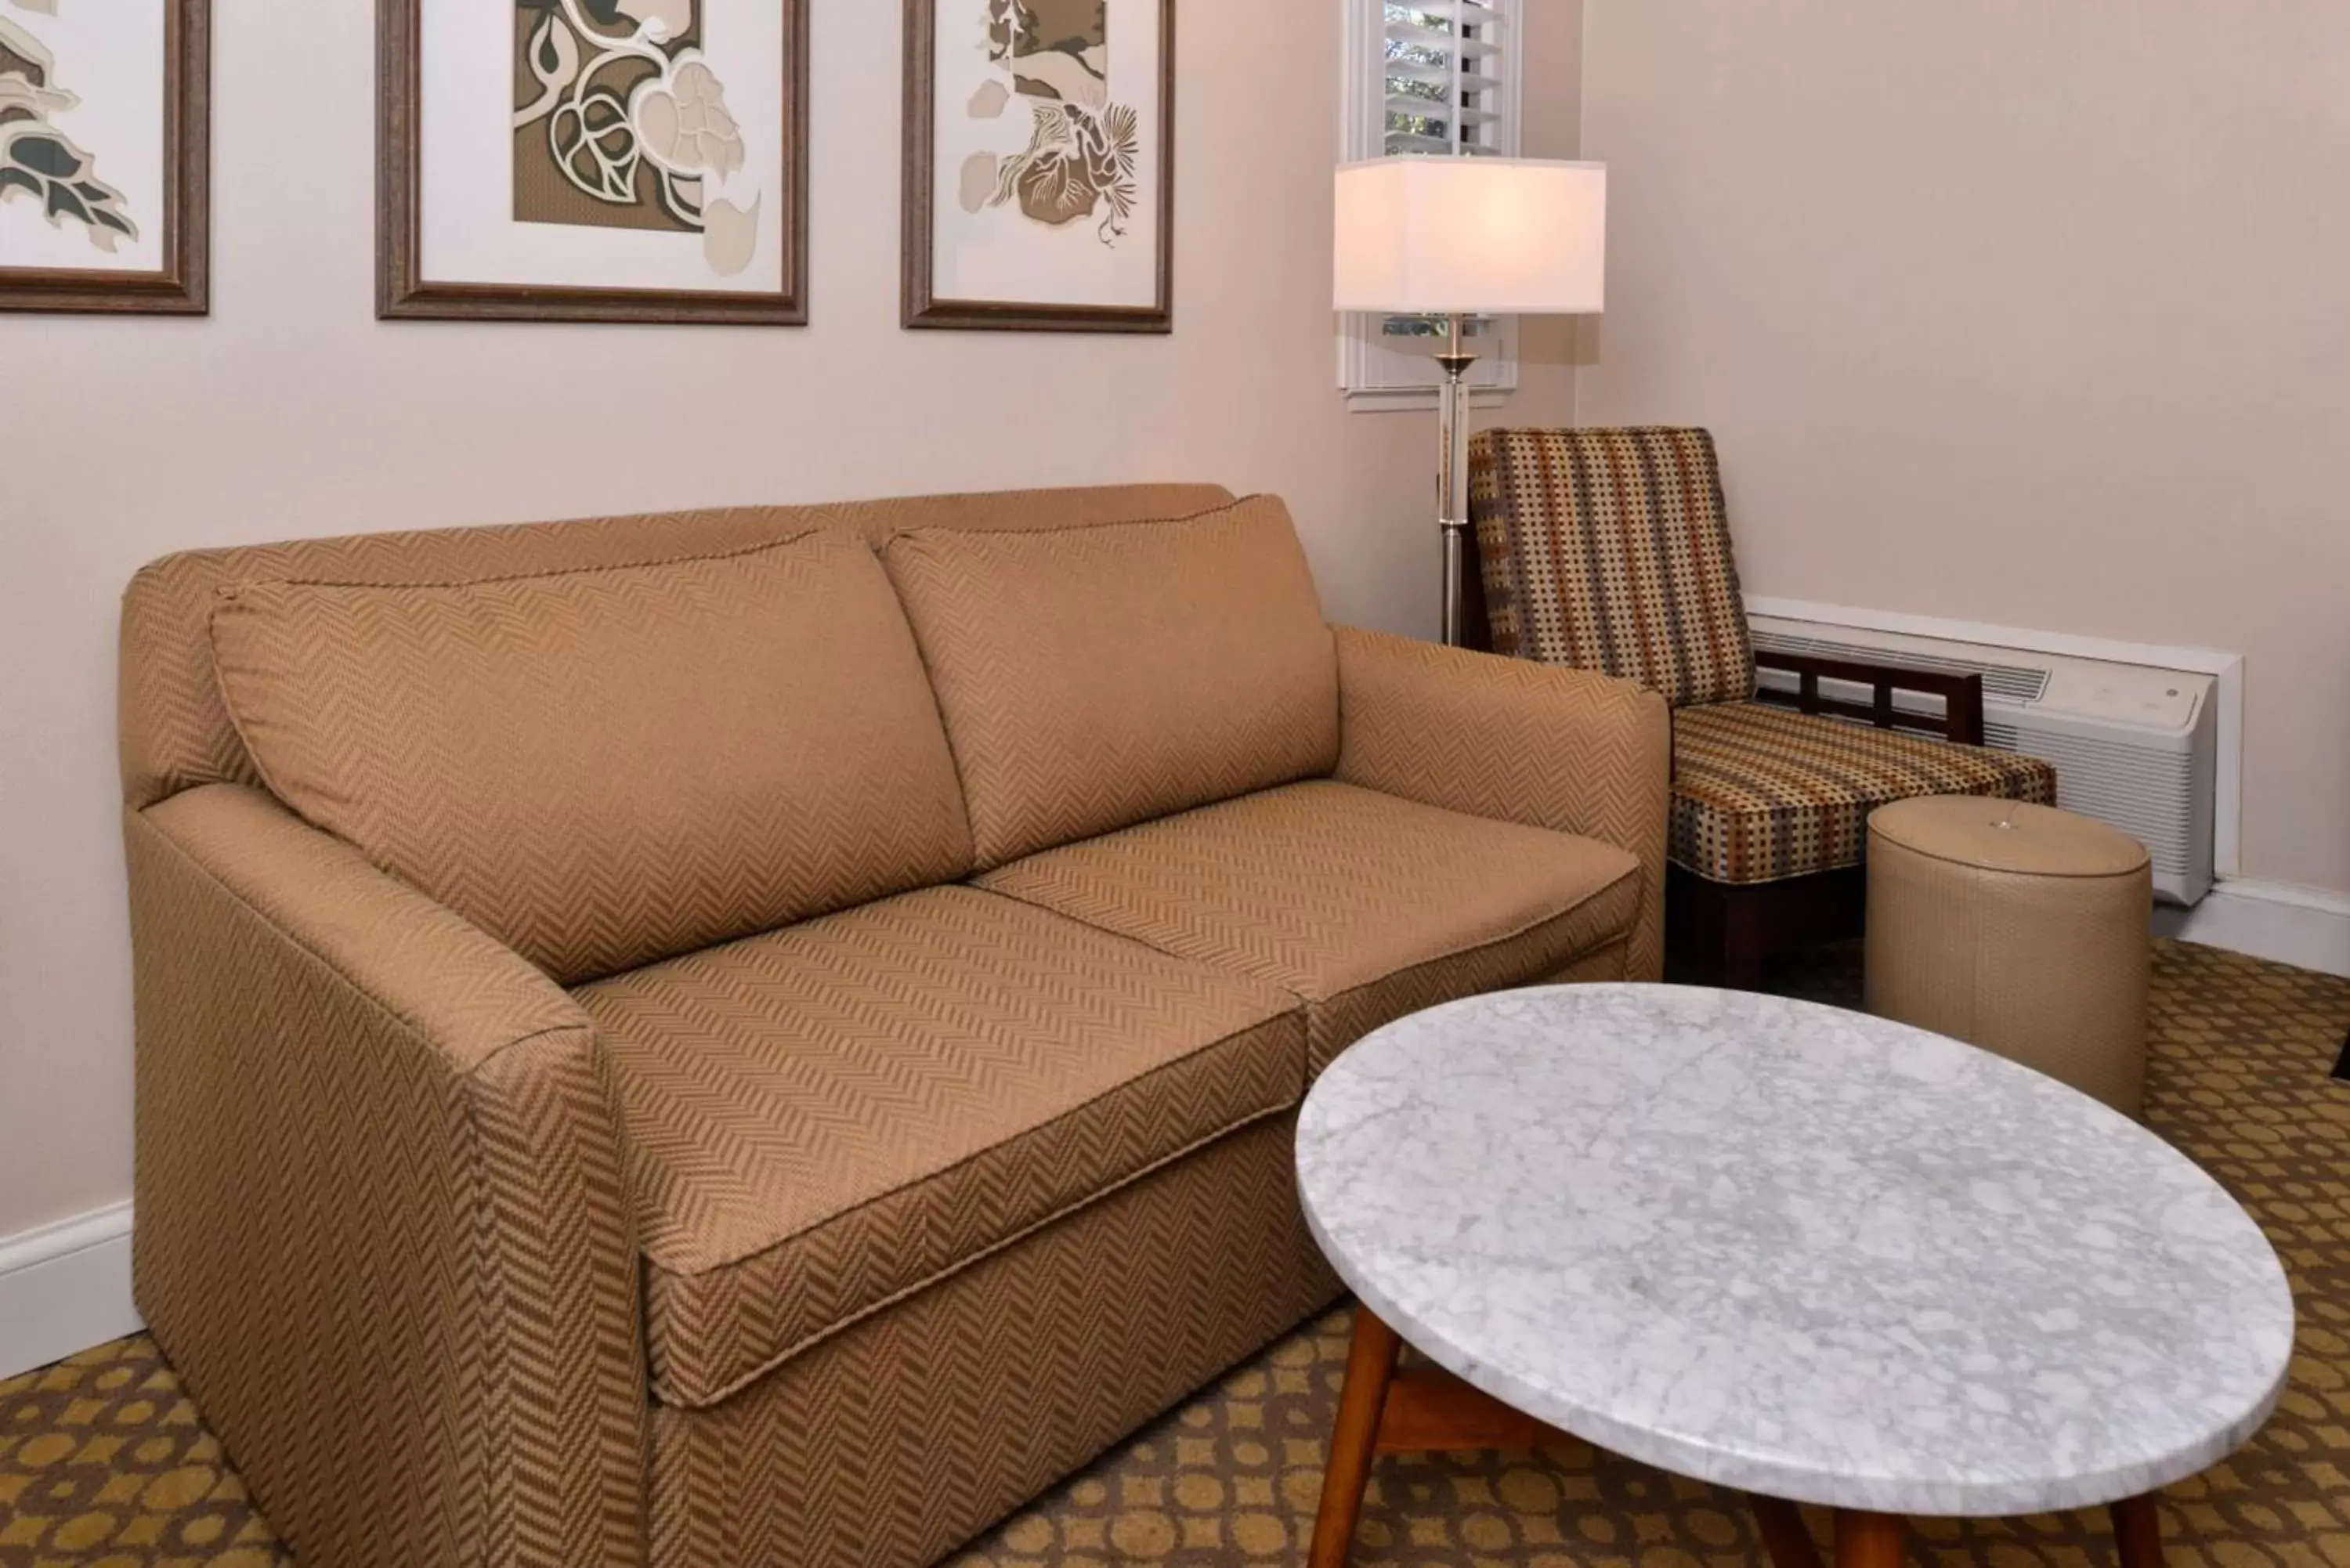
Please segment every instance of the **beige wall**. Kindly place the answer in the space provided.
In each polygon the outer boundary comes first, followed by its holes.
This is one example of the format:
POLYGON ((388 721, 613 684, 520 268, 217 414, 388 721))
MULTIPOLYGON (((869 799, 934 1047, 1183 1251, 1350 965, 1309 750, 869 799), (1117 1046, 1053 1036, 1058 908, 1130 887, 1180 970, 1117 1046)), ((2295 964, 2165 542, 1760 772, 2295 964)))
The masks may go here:
POLYGON ((2244 870, 2253 877, 2350 890, 2350 7, 2315 4, 2213 5, 2207 0, 1591 0, 1586 20, 1585 154, 1611 164, 1611 306, 1578 391, 1583 422, 1695 421, 1718 431, 1747 586, 1765 594, 2147 641, 2218 647, 2247 656, 2244 870))
MULTIPOLYGON (((1347 413, 1336 393, 1328 290, 1329 176, 1337 151, 1337 0, 1180 0, 1177 332, 1170 338, 902 333, 897 328, 899 5, 881 0, 814 0, 813 327, 804 331, 384 324, 372 321, 372 5, 276 3, 216 7, 215 311, 203 322, 0 318, 0 1237, 124 1197, 130 1172, 130 1004, 111 737, 117 594, 138 564, 173 548, 299 535, 762 501, 1166 477, 1203 478, 1290 498, 1334 616, 1417 632, 1433 628, 1432 416, 1347 413)), ((1578 5, 1535 0, 1531 151, 1572 155, 1578 5)), ((1571 410, 1572 371, 1555 353, 1529 368, 1513 414, 1559 420, 1571 410)))

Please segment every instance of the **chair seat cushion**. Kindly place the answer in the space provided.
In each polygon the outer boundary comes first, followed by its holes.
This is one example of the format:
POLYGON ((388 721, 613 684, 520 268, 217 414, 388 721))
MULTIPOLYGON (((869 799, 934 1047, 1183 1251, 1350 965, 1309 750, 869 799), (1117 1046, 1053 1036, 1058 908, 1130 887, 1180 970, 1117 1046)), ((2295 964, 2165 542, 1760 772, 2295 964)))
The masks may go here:
POLYGON ((1276 984, 1307 1002, 1309 1069, 1315 1073, 1360 1034, 1400 1015, 1452 998, 1548 979, 1597 950, 1624 942, 1639 907, 1639 867, 1632 855, 1597 841, 1459 814, 1331 781, 1312 781, 1240 798, 1028 858, 985 875, 980 884, 1183 957, 1276 984))
POLYGON ((2057 780, 2053 766, 2036 758, 1854 724, 1751 701, 1681 709, 1674 714, 1674 775, 1669 858, 1709 882, 1733 884, 1762 883, 1860 865, 1864 857, 1866 817, 1877 806, 1917 796, 1968 794, 2054 805, 2057 780))
POLYGON ((647 1275, 648 1333, 656 1394, 676 1406, 712 1404, 830 1334, 1232 1129, 1294 1106, 1304 1085, 1304 1023, 1294 999, 1274 986, 1172 957, 1014 900, 961 887, 920 891, 598 982, 574 992, 595 1021, 619 1099, 647 1275))

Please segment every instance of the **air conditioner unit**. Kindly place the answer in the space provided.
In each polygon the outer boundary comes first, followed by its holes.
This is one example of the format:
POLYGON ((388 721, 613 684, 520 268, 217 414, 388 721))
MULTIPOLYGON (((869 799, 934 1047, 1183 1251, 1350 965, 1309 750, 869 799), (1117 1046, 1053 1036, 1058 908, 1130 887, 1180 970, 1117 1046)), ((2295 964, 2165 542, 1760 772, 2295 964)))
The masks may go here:
MULTIPOLYGON (((2156 894, 2168 901, 2192 906, 2213 887, 2217 727, 2214 679, 2206 674, 1757 615, 1750 618, 1757 649, 1982 676, 1987 745, 2044 759, 2057 769, 2060 806, 2108 823, 2142 842, 2151 854, 2156 894)), ((1939 717, 1941 699, 1922 693, 1901 693, 1897 703, 1911 712, 1939 717)), ((1866 689, 1824 679, 1822 693, 1865 701, 1866 689)), ((1764 670, 1765 685, 1792 691, 1794 677, 1764 670)))

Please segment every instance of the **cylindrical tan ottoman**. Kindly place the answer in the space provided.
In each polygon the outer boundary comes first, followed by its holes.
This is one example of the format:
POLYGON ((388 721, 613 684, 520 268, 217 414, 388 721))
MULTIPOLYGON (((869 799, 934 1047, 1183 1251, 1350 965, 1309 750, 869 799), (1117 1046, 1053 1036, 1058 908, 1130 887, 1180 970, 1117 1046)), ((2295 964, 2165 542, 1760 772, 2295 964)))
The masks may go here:
POLYGON ((2100 822, 2049 807, 1975 797, 1933 797, 1905 801, 1876 810, 1868 823, 1865 1002, 1870 1012, 1966 1041, 2048 1074, 2133 1116, 2140 1109, 2149 965, 2150 861, 2142 845, 2100 822))

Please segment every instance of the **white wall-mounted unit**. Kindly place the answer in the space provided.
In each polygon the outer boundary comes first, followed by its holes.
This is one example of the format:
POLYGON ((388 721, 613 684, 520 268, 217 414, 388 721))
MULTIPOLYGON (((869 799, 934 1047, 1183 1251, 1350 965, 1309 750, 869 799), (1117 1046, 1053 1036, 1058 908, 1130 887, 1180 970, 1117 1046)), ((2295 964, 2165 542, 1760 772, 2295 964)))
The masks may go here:
MULTIPOLYGON (((2219 731, 2215 677, 2206 673, 1767 615, 1751 617, 1757 649, 1982 675, 1987 745, 2045 759, 2058 771, 2060 805, 2106 822, 2145 843, 2152 857, 2156 893, 2166 900, 2192 906, 2213 887, 2219 731)), ((1939 698, 1904 692, 1899 704, 1914 712, 1939 715, 1939 698)), ((1825 694, 1866 701, 1866 689, 1823 680, 1825 694)), ((1792 689, 1794 678, 1763 671, 1766 684, 1792 689)))

